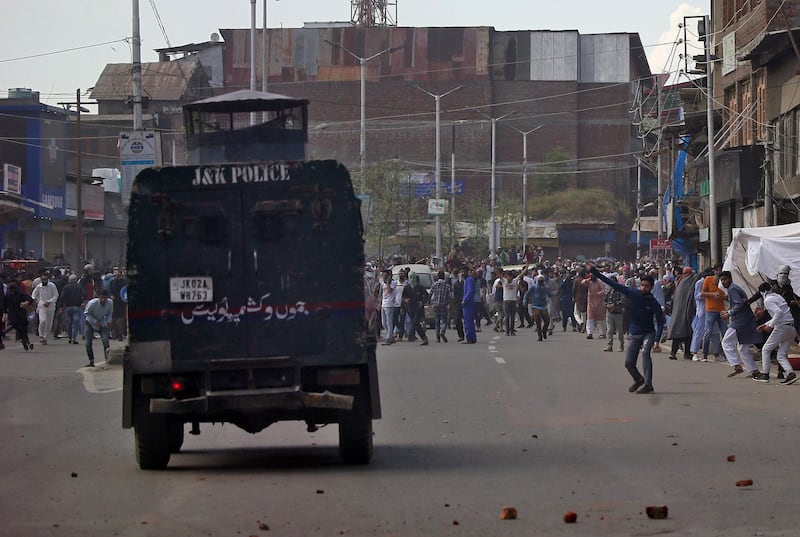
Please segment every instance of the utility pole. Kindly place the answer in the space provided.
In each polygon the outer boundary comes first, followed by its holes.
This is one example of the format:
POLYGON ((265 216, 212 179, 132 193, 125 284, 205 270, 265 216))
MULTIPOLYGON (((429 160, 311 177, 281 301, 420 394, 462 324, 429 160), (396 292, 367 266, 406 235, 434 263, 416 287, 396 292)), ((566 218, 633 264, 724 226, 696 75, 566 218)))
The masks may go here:
MULTIPOLYGON (((463 86, 460 85, 442 94, 434 94, 415 84, 415 88, 427 94, 435 99, 435 144, 436 148, 435 153, 435 192, 437 201, 441 196, 441 152, 440 113, 441 111, 440 102, 442 98, 456 91, 463 86)), ((441 245, 441 217, 437 214, 435 217, 435 249, 437 258, 440 263, 442 258, 441 245)))
POLYGON ((452 130, 451 137, 451 201, 449 211, 451 238, 450 236, 451 241, 450 248, 455 244, 455 207, 456 185, 455 158, 456 137, 455 136, 456 131, 455 127, 456 123, 454 121, 451 125, 452 130))
POLYGON ((765 144, 766 154, 764 170, 765 191, 764 212, 765 226, 774 226, 773 181, 774 151, 774 126, 771 124, 766 126, 766 137, 765 144))
MULTIPOLYGON (((714 31, 706 31, 705 42, 705 52, 707 71, 707 120, 709 188, 709 222, 710 254, 712 266, 719 261, 719 241, 717 219, 717 212, 715 186, 715 162, 713 96, 713 75, 714 67, 711 60, 711 41, 714 31)), ((710 29, 710 19, 708 15, 704 16, 705 28, 710 29)))
POLYGON ((68 111, 71 105, 77 106, 76 125, 76 229, 76 245, 77 261, 79 266, 83 266, 84 258, 83 216, 82 193, 82 168, 81 125, 81 114, 83 110, 81 99, 81 89, 76 89, 76 100, 73 102, 59 102, 58 104, 65 106, 68 111))
POLYGON ((76 156, 76 195, 77 199, 76 206, 76 225, 78 265, 81 266, 84 260, 83 214, 82 197, 82 165, 81 158, 82 154, 81 147, 81 93, 79 88, 76 92, 77 118, 76 125, 76 145, 77 149, 76 156))
POLYGON ((642 165, 641 158, 637 158, 637 192, 636 196, 637 218, 636 247, 636 260, 641 259, 641 215, 643 207, 642 204, 641 190, 642 184, 642 165))
POLYGON ((139 131, 143 129, 142 120, 142 81, 141 52, 141 44, 139 14, 139 0, 132 0, 132 68, 133 90, 133 126, 134 130, 139 131))
POLYGON ((660 78, 656 77, 657 91, 657 118, 658 122, 657 153, 657 206, 658 210, 657 229, 657 236, 660 240, 663 236, 663 231, 664 227, 663 222, 663 203, 662 180, 662 166, 661 143, 663 131, 661 121, 662 99, 662 82, 660 78))

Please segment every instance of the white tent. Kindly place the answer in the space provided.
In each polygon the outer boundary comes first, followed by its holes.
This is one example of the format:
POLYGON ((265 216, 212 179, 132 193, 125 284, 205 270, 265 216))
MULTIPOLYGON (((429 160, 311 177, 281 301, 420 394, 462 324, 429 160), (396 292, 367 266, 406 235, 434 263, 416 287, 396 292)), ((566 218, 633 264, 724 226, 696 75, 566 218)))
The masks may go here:
POLYGON ((734 281, 754 293, 760 284, 767 279, 775 279, 778 267, 788 265, 791 269, 790 277, 796 291, 800 286, 800 222, 778 226, 751 228, 734 228, 731 243, 728 247, 723 270, 731 271, 734 281))

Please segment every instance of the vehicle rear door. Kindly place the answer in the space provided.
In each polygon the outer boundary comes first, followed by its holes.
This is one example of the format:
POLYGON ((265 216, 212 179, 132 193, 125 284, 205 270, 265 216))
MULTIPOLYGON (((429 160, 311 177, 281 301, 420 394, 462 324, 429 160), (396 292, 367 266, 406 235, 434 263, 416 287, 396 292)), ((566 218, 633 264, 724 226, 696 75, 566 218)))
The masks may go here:
POLYGON ((173 360, 200 360, 243 357, 247 356, 246 296, 242 236, 241 193, 238 188, 221 187, 200 189, 171 191, 163 195, 159 224, 163 247, 167 249, 164 256, 168 288, 154 291, 167 294, 170 302, 170 338, 173 360))
POLYGON ((312 230, 313 220, 309 215, 308 198, 301 189, 292 189, 289 183, 270 183, 266 188, 262 185, 253 185, 253 195, 244 194, 244 227, 245 275, 249 326, 247 346, 250 357, 279 357, 317 353, 324 349, 324 335, 317 324, 320 319, 310 311, 318 304, 309 302, 310 297, 320 298, 318 288, 323 284, 317 259, 312 230))

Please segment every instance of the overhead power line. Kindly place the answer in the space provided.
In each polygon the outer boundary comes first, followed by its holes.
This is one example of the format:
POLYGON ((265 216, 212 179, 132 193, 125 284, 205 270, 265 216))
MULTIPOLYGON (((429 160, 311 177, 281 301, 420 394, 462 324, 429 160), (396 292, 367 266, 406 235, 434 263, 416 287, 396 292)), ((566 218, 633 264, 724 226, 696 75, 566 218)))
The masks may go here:
POLYGON ((54 55, 91 48, 117 43, 125 42, 129 39, 128 37, 110 41, 59 50, 12 58, 0 59, 0 63, 4 63, 42 57, 54 55))

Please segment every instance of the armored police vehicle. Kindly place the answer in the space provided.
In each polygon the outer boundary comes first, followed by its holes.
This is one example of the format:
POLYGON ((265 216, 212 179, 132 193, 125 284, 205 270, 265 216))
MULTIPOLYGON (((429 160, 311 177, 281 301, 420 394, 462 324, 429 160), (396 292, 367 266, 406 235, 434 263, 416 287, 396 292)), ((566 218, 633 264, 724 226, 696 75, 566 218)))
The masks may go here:
POLYGON ((129 344, 124 360, 123 427, 135 429, 136 458, 142 469, 163 469, 182 445, 188 423, 192 434, 200 434, 200 424, 229 422, 253 434, 279 421, 294 420, 305 422, 310 433, 321 425, 338 424, 340 457, 347 463, 368 463, 372 455, 372 420, 380 417, 374 335, 368 335, 364 312, 363 237, 360 206, 346 168, 334 161, 304 161, 308 101, 273 94, 240 91, 185 106, 188 166, 145 169, 136 178, 130 199, 127 262, 129 282, 129 344))

